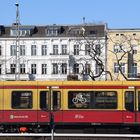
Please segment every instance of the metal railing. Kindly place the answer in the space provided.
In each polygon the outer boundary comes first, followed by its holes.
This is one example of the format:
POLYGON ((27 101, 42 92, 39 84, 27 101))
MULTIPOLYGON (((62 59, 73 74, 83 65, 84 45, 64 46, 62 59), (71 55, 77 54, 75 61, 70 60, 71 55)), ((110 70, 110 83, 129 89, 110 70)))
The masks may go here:
MULTIPOLYGON (((102 138, 100 137, 113 138, 140 138, 140 134, 83 134, 79 133, 81 134, 69 133, 54 133, 53 136, 56 137, 98 137, 102 138)), ((0 137, 27 137, 25 136, 30 137, 51 137, 52 135, 52 133, 2 133, 1 132, 0 137)))

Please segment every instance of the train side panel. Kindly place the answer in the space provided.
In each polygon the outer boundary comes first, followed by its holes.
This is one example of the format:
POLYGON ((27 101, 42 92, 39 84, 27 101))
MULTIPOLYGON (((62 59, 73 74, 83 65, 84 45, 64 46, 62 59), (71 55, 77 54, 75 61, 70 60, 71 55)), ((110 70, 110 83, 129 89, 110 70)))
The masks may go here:
POLYGON ((138 81, 124 81, 123 84, 124 89, 123 90, 124 100, 123 98, 124 102, 122 103, 124 103, 123 108, 124 106, 123 111, 124 109, 123 119, 124 123, 135 124, 139 125, 140 123, 140 82, 138 81))
POLYGON ((4 116, 4 103, 3 96, 4 98, 3 90, 3 86, 4 82, 0 82, 0 122, 3 122, 4 116))
POLYGON ((8 123, 28 123, 36 123, 37 121, 37 97, 38 99, 37 92, 37 83, 35 82, 24 82, 19 81, 17 82, 5 82, 4 85, 4 109, 3 122, 8 123))
POLYGON ((72 82, 65 82, 63 86, 63 95, 64 93, 63 102, 63 122, 68 123, 117 123, 123 123, 123 116, 122 105, 123 99, 121 82, 72 82), (105 108, 103 102, 104 100, 107 103, 105 108))
POLYGON ((46 86, 46 82, 38 82, 37 86, 38 84, 38 123, 48 123, 49 126, 50 120, 50 113, 49 108, 50 110, 49 97, 50 99, 49 93, 49 89, 47 85, 46 86))
POLYGON ((139 125, 140 123, 140 84, 137 88, 136 93, 137 91, 137 96, 136 97, 137 101, 136 102, 137 108, 136 117, 137 115, 136 120, 139 125))

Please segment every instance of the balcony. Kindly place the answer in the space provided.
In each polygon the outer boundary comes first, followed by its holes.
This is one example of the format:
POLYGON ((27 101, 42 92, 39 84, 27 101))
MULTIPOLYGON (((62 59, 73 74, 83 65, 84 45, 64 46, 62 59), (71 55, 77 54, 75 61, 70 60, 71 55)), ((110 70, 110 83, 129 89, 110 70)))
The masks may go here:
MULTIPOLYGON (((7 73, 8 74, 4 74, 0 75, 0 80, 1 80, 8 81, 6 80, 10 81, 14 81, 15 79, 15 74, 7 73)), ((22 80, 25 81, 29 80, 29 74, 20 74, 20 77, 19 75, 21 82, 22 80)))
POLYGON ((140 80, 140 73, 128 73, 128 79, 131 80, 140 80))
POLYGON ((50 53, 49 57, 51 58, 49 59, 69 59, 69 54, 56 54, 50 53))

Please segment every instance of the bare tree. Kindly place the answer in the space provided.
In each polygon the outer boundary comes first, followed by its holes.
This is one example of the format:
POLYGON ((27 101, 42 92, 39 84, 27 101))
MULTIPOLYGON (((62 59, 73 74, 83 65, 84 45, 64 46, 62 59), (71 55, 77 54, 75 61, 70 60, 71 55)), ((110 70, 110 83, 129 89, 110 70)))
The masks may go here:
POLYGON ((107 80, 106 77, 106 75, 109 75, 111 80, 112 80, 112 76, 110 72, 106 70, 106 52, 105 47, 106 45, 105 36, 103 37, 97 35, 93 37, 90 37, 85 34, 85 30, 83 30, 84 28, 81 29, 82 31, 79 37, 79 39, 76 35, 77 40, 76 41, 76 45, 77 43, 80 47, 80 53, 82 54, 79 59, 76 60, 80 65, 82 67, 81 76, 85 77, 83 79, 83 80, 87 80, 88 78, 86 77, 90 77, 93 80, 98 80, 102 79, 107 80), (91 66, 89 68, 89 64, 93 63, 92 69, 91 66))
MULTIPOLYGON (((138 70, 134 69, 134 64, 138 64, 136 63, 140 61, 136 56, 135 58, 135 54, 137 54, 137 46, 140 45, 140 38, 135 36, 136 35, 124 34, 120 34, 120 36, 118 37, 112 37, 108 32, 108 42, 112 42, 114 48, 111 50, 108 46, 108 51, 112 53, 112 56, 114 56, 116 60, 116 64, 115 62, 117 68, 115 72, 117 73, 117 75, 115 79, 113 80, 117 79, 118 80, 121 73, 122 77, 126 80, 129 80, 131 78, 137 78, 137 71, 138 70), (127 71, 126 73, 125 69, 127 65, 127 71)), ((109 60, 109 55, 108 58, 109 60)), ((118 33, 117 35, 119 35, 118 33)))

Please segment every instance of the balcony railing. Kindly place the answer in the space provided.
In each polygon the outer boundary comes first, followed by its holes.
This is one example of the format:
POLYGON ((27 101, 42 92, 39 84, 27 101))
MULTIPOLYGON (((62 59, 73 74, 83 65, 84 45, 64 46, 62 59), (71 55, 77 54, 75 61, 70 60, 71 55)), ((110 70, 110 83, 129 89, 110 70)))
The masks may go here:
POLYGON ((138 74, 136 73, 128 73, 128 78, 138 78, 138 74))

